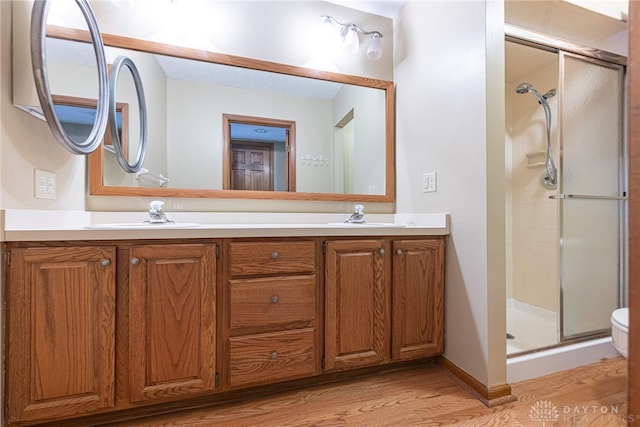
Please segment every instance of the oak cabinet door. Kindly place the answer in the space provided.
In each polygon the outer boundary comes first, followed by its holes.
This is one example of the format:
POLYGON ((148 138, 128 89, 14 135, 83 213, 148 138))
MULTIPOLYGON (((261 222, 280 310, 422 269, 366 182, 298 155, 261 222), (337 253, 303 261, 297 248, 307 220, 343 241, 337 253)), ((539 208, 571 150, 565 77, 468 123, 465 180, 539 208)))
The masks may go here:
POLYGON ((369 240, 339 240, 326 242, 325 277, 325 370, 339 370, 386 363, 390 358, 390 291, 389 278, 390 260, 386 252, 386 244, 384 239, 373 239, 369 240))
POLYGON ((443 349, 444 295, 444 239, 432 239, 430 240, 401 240, 393 242, 393 338, 392 351, 394 360, 406 360, 432 356, 442 353, 443 349))
POLYGON ((6 361, 7 393, 7 422, 46 420, 82 415, 112 407, 114 403, 115 291, 115 246, 85 246, 81 247, 39 247, 10 249, 10 260, 6 285, 7 337, 6 361))
POLYGON ((167 244, 135 246, 131 248, 129 264, 129 345, 130 349, 129 360, 130 398, 132 402, 177 399, 214 390, 216 370, 215 349, 216 333, 215 288, 215 244, 167 244))

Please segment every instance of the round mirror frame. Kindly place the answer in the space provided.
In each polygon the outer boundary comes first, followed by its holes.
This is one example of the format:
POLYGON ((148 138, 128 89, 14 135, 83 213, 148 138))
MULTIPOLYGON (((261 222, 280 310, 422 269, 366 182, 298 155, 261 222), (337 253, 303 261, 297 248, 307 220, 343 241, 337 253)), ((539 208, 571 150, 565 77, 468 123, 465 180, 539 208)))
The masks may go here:
POLYGON ((74 154, 89 154, 99 147, 104 137, 108 118, 108 76, 106 58, 101 35, 94 15, 86 0, 75 0, 83 15, 88 26, 98 66, 98 94, 96 115, 92 129, 87 138, 81 142, 74 141, 67 135, 60 122, 55 111, 48 79, 46 63, 46 44, 47 20, 49 5, 49 0, 35 0, 31 17, 31 30, 30 34, 32 66, 36 90, 45 118, 56 140, 66 149, 74 154))
POLYGON ((147 143, 147 127, 146 104, 144 92, 140 75, 135 65, 131 59, 125 56, 117 56, 113 62, 109 79, 109 121, 111 137, 117 160, 120 165, 126 172, 133 173, 138 172, 142 167, 146 153, 147 143), (123 152, 120 136, 118 132, 116 107, 117 107, 116 97, 118 77, 122 66, 126 66, 131 72, 136 90, 138 101, 140 124, 140 141, 138 147, 137 160, 133 163, 129 163, 123 152))

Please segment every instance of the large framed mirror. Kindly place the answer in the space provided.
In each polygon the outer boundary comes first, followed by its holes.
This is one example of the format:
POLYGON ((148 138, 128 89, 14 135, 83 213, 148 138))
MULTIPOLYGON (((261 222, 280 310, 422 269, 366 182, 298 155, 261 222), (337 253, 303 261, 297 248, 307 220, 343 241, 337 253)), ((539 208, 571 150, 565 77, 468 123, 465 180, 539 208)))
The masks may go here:
MULTIPOLYGON (((142 175, 127 173, 120 169, 112 153, 101 147, 89 156, 89 194, 96 196, 128 196, 338 201, 394 202, 394 136, 394 82, 315 70, 107 34, 103 34, 107 62, 122 54, 135 62, 144 85, 147 101, 148 147, 142 175), (288 141, 286 160, 281 161, 273 154, 273 167, 284 167, 283 171, 274 169, 274 176, 288 176, 289 185, 271 189, 233 189, 229 179, 233 156, 227 128, 230 118, 253 117, 265 120, 249 131, 256 135, 272 124, 285 123, 295 128, 295 139, 288 141)), ((47 31, 48 37, 54 39, 67 54, 75 49, 86 49, 87 35, 80 31, 51 26, 47 31)), ((140 126, 130 108, 130 133, 140 126)), ((243 142, 269 144, 256 137, 245 137, 243 142)), ((130 157, 135 158, 135 144, 130 144, 130 157)), ((130 135, 129 141, 136 141, 135 135, 130 135)), ((273 145, 273 152, 281 149, 273 145)))

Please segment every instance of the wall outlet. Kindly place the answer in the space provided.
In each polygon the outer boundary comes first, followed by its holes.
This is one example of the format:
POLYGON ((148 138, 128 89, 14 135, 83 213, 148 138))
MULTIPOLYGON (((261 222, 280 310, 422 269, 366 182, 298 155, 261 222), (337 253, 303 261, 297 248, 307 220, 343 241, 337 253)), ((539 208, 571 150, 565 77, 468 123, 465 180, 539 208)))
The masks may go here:
POLYGON ((435 192, 437 191, 436 182, 436 173, 435 171, 427 173, 424 173, 422 179, 422 189, 423 193, 431 192, 435 192))
POLYGON ((46 199, 56 199, 56 174, 54 173, 44 171, 35 169, 34 178, 34 182, 35 198, 46 199))

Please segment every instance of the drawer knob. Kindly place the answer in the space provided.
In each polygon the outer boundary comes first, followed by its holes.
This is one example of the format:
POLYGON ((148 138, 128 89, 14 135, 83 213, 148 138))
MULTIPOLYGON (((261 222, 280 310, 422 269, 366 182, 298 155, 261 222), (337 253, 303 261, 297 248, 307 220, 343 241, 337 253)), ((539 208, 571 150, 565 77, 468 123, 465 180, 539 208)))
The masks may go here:
POLYGON ((277 359, 278 355, 276 351, 273 351, 270 356, 271 356, 271 359, 277 359))
POLYGON ((102 266, 106 267, 110 265, 111 263, 111 261, 110 260, 105 258, 106 259, 102 259, 100 263, 101 263, 102 266))
POLYGON ((132 265, 138 265, 140 261, 138 258, 132 258, 130 262, 131 262, 132 265))
POLYGON ((277 296, 273 296, 272 295, 271 300, 273 304, 277 304, 279 300, 279 297, 277 296))
POLYGON ((275 251, 271 253, 271 258, 275 260, 276 259, 280 256, 279 255, 277 251, 275 251))

